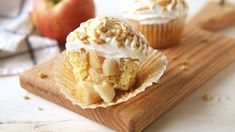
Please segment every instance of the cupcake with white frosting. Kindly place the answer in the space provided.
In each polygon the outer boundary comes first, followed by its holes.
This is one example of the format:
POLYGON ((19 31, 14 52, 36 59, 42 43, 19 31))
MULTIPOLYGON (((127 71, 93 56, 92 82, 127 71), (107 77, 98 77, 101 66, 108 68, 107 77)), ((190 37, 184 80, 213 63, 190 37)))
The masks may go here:
POLYGON ((138 32, 126 23, 118 19, 110 17, 98 17, 89 20, 81 24, 79 28, 70 33, 67 37, 66 49, 66 53, 65 57, 59 57, 56 62, 54 67, 55 73, 55 79, 64 95, 74 103, 77 104, 83 108, 94 108, 100 106, 104 107, 117 104, 125 101, 135 96, 149 86, 155 81, 156 84, 166 69, 167 60, 165 56, 156 50, 152 49, 143 35, 139 32, 138 32), (149 58, 149 62, 144 66, 143 63, 149 58))
POLYGON ((187 16, 188 8, 187 3, 183 0, 126 0, 123 4, 123 16, 127 21, 129 23, 135 27, 138 30, 144 34, 149 42, 150 45, 154 48, 166 48, 171 46, 177 44, 180 40, 183 30, 185 24, 185 20, 187 16))

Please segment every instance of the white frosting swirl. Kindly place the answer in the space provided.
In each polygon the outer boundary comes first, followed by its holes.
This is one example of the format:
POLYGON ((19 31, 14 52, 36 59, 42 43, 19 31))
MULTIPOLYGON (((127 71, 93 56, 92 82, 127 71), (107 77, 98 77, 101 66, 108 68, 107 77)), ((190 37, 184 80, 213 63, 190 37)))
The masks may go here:
POLYGON ((188 7, 185 1, 183 0, 169 0, 172 1, 168 4, 164 6, 165 5, 160 5, 158 1, 165 1, 163 0, 127 0, 125 1, 127 2, 123 3, 123 17, 128 19, 132 19, 137 21, 141 24, 159 24, 166 23, 174 19, 179 18, 184 18, 187 16, 188 8, 188 7))
POLYGON ((113 41, 115 40, 112 40, 106 44, 102 45, 98 45, 95 43, 94 43, 87 45, 85 44, 81 41, 78 40, 74 42, 67 42, 66 44, 66 48, 67 52, 72 52, 77 51, 83 48, 84 49, 88 50, 86 51, 95 50, 98 56, 103 56, 101 57, 109 58, 117 60, 121 58, 126 58, 137 59, 141 62, 143 62, 147 55, 150 50, 154 50, 152 48, 148 46, 149 47, 141 47, 137 49, 133 48, 130 46, 123 48, 118 48, 113 41))
POLYGON ((138 59, 141 63, 145 58, 148 54, 150 50, 154 50, 149 46, 148 47, 148 43, 145 37, 140 33, 136 31, 131 27, 127 24, 115 18, 107 17, 99 17, 87 21, 87 22, 81 24, 81 26, 77 29, 69 34, 67 38, 66 49, 67 52, 71 52, 78 51, 83 48, 87 50, 88 51, 92 50, 96 50, 97 54, 102 57, 116 59, 125 58, 138 59), (99 40, 97 39, 101 39, 106 42, 101 44, 95 42, 95 40, 99 40), (81 40, 81 38, 86 38, 87 40, 91 40, 88 44, 84 43, 84 40, 81 40), (112 36, 104 36, 109 33, 108 32, 108 31, 112 31, 114 32, 112 36), (120 37, 122 38, 123 42, 120 47, 119 45, 118 45, 120 37), (107 34, 101 33, 101 29, 105 31, 106 33, 107 34), (98 36, 98 38, 96 38, 92 41, 94 37, 94 36, 98 36))

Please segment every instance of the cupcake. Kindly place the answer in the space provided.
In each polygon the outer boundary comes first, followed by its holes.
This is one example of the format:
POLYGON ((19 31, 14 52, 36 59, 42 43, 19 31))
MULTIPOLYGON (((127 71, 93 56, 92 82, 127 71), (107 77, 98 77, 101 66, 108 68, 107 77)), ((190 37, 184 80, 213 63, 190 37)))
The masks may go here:
POLYGON ((141 77, 140 70, 143 67, 143 63, 147 58, 151 54, 155 56, 154 64, 155 72, 150 68, 149 70, 155 74, 147 76, 145 77, 155 77, 151 82, 157 82, 165 70, 166 68, 166 59, 164 55, 148 46, 148 43, 144 36, 140 33, 135 31, 132 27, 118 19, 110 17, 97 17, 81 24, 79 28, 70 33, 67 37, 66 50, 66 54, 64 58, 58 60, 55 66, 55 78, 62 88, 62 93, 76 104, 77 104, 83 108, 94 108, 100 106, 107 106, 117 104, 126 100, 134 96, 142 90, 137 88, 147 88, 139 82, 141 79, 137 79, 138 73, 141 77))
POLYGON ((150 46, 154 48, 166 48, 174 45, 178 43, 179 43, 183 30, 185 24, 185 20, 187 16, 188 8, 187 3, 183 0, 127 0, 123 5, 123 16, 129 24, 133 25, 135 28, 144 34, 149 42, 150 46))

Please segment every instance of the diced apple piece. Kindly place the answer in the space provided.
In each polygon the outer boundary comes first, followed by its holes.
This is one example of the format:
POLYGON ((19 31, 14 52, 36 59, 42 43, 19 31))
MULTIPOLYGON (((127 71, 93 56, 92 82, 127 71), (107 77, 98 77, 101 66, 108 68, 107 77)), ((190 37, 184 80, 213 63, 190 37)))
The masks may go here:
POLYGON ((78 84, 77 91, 76 89, 76 94, 78 98, 81 102, 82 103, 85 105, 89 105, 94 103, 100 101, 101 99, 99 95, 93 87, 94 86, 93 83, 82 81, 81 80, 78 84))
POLYGON ((105 59, 102 66, 103 72, 104 75, 107 76, 120 75, 121 71, 120 70, 119 65, 117 61, 112 59, 105 59))
POLYGON ((105 58, 101 57, 98 56, 96 51, 95 50, 91 50, 89 53, 89 61, 91 68, 98 69, 102 69, 102 64, 104 60, 104 59, 105 58))
POLYGON ((115 96, 115 92, 114 87, 113 87, 109 84, 105 82, 104 82, 100 85, 95 85, 94 88, 102 99, 104 100, 104 102, 108 103, 112 102, 112 101, 115 96))

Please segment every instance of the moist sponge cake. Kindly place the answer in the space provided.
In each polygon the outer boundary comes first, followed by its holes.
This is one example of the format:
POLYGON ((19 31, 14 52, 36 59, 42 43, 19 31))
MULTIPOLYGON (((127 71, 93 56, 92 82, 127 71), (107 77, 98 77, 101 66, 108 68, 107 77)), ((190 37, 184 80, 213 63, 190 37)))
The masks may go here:
MULTIPOLYGON (((100 68, 92 68, 91 63, 89 63, 92 56, 90 58, 89 56, 89 52, 88 52, 84 50, 81 50, 77 52, 72 52, 68 53, 69 58, 70 62, 73 67, 73 72, 77 81, 87 81, 92 82, 97 84, 101 84, 104 81, 112 85, 115 89, 124 90, 129 90, 134 83, 135 83, 135 79, 138 69, 139 64, 133 59, 121 59, 118 61, 109 59, 103 60, 105 59, 102 59, 101 66, 100 68), (114 69, 106 70, 111 67, 111 66, 115 68, 114 69), (104 68, 108 68, 106 69, 104 71, 104 68)), ((94 52, 96 51, 91 51, 94 52)))

